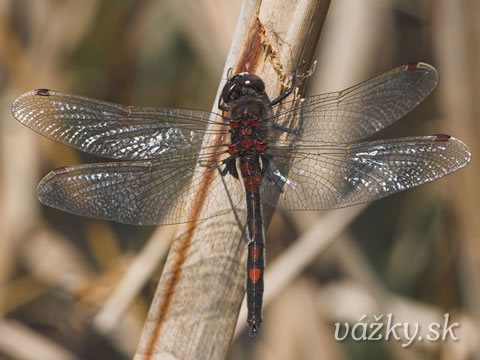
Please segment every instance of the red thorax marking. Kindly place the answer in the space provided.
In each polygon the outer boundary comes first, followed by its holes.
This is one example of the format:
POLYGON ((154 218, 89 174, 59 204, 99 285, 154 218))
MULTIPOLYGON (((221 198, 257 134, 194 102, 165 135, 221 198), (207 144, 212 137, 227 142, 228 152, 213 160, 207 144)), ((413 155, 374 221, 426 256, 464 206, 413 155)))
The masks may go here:
POLYGON ((255 149, 259 152, 264 152, 266 147, 267 143, 265 140, 261 140, 261 141, 256 140, 255 142, 256 144, 255 149))
POLYGON ((241 128, 240 130, 240 134, 244 136, 249 136, 253 134, 253 128, 251 127, 247 127, 245 128, 241 128))
POLYGON ((227 145, 229 149, 228 151, 231 155, 235 155, 239 153, 239 149, 237 145, 238 144, 232 143, 227 145))
POLYGON ((254 147, 254 139, 250 138, 244 138, 240 140, 240 145, 244 150, 251 149, 254 147))
POLYGON ((240 126, 241 120, 242 119, 230 119, 230 126, 232 130, 235 129, 236 129, 240 126))

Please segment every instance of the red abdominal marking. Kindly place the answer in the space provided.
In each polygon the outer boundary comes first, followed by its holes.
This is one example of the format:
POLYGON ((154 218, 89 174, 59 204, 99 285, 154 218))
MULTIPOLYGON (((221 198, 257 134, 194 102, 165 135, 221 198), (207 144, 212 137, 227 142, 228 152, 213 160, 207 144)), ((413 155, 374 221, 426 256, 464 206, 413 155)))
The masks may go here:
POLYGON ((254 198, 253 197, 250 201, 250 205, 252 209, 255 209, 256 207, 256 202, 254 198))
POLYGON ((242 176, 243 174, 245 177, 249 176, 253 176, 252 171, 254 171, 254 170, 249 162, 244 162, 241 167, 242 176))
POLYGON ((262 274, 262 271, 258 268, 253 268, 249 270, 249 279, 250 279, 252 283, 256 284, 260 278, 262 274))
POLYGON ((262 177, 260 176, 251 176, 245 177, 244 175, 243 181, 244 179, 244 184, 248 192, 254 192, 262 183, 262 177))
POLYGON ((256 224, 254 223, 252 224, 251 225, 251 233, 252 237, 256 236, 258 233, 258 228, 256 224))
POLYGON ((443 134, 438 134, 436 135, 435 136, 434 141, 448 141, 451 137, 449 135, 443 134))
POLYGON ((263 249, 255 244, 251 247, 250 252, 250 257, 254 263, 255 262, 258 260, 258 259, 262 250, 263 249))

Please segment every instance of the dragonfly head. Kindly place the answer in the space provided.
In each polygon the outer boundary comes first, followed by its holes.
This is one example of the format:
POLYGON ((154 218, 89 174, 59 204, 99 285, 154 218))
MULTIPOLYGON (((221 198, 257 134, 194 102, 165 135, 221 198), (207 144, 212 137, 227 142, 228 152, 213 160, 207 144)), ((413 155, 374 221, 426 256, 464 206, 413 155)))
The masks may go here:
POLYGON ((222 98, 225 104, 228 104, 244 96, 256 96, 264 94, 265 90, 265 85, 263 81, 259 76, 247 72, 243 72, 235 75, 228 80, 224 87, 222 91, 222 98))

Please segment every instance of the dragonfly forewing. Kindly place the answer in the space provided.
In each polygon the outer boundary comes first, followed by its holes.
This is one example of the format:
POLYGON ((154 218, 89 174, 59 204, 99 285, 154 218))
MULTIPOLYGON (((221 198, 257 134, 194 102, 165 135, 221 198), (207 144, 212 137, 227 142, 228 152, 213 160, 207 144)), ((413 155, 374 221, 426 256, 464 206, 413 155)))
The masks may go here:
MULTIPOLYGON (((199 154, 203 140, 208 133, 206 129, 207 125, 217 121, 217 115, 206 111, 198 110, 126 106, 87 97, 63 93, 46 89, 39 89, 24 94, 15 101, 12 107, 12 113, 22 124, 51 139, 85 152, 98 156, 123 160, 140 160, 166 158, 173 156, 199 154)), ((227 136, 226 129, 216 132, 227 136)), ((224 124, 219 116, 217 124, 224 124)))

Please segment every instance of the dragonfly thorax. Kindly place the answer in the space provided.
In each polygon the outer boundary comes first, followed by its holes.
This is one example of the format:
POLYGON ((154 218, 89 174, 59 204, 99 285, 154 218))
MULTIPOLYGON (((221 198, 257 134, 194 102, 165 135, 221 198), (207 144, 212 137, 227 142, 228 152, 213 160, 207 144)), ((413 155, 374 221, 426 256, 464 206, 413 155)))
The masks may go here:
POLYGON ((233 106, 231 112, 230 126, 231 130, 231 143, 229 146, 229 151, 231 155, 242 156, 253 154, 264 153, 266 146, 266 129, 261 122, 266 110, 264 104, 257 101, 246 101, 233 106))

